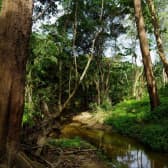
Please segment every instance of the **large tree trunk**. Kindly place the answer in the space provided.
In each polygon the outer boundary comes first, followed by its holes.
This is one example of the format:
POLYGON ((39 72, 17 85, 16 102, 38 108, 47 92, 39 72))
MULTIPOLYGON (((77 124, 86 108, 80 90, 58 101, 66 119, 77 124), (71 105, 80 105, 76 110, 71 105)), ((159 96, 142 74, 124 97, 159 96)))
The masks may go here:
POLYGON ((145 74, 147 82, 147 86, 150 99, 151 109, 152 110, 159 105, 159 99, 156 84, 154 77, 152 68, 152 64, 150 54, 148 42, 145 29, 144 20, 142 13, 141 4, 141 0, 134 0, 134 5, 136 21, 138 34, 139 36, 140 44, 142 55, 143 62, 145 74))
POLYGON ((160 28, 159 21, 157 17, 153 0, 147 0, 148 5, 151 16, 152 23, 154 28, 154 32, 157 44, 158 51, 159 55, 164 67, 167 77, 168 77, 168 62, 166 58, 166 55, 165 54, 163 45, 161 37, 160 28))
POLYGON ((19 137, 21 125, 24 103, 24 98, 25 76, 25 70, 26 62, 28 54, 28 48, 29 38, 31 31, 32 4, 32 0, 2 0, 2 6, 0 18, 0 24, 1 22, 0 31, 0 158, 3 156, 10 156, 14 154, 17 150, 19 146, 19 137))

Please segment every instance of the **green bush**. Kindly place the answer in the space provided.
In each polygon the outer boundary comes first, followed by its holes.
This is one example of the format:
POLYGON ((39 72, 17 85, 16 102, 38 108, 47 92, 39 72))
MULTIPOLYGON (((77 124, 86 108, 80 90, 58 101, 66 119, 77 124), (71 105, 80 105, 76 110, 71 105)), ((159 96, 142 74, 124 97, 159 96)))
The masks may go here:
POLYGON ((124 134, 138 139, 138 140, 151 147, 152 149, 162 151, 168 151, 168 102, 168 98, 164 97, 162 97, 160 106, 155 109, 154 111, 150 112, 149 105, 149 104, 146 98, 140 101, 132 100, 125 101, 120 103, 113 107, 113 109, 111 113, 106 119, 105 123, 113 126, 116 130, 122 134, 124 134))
POLYGON ((168 84, 164 86, 165 87, 160 88, 159 92, 161 96, 166 97, 168 97, 168 84))
POLYGON ((157 150, 168 151, 168 125, 167 127, 161 126, 163 125, 154 124, 152 125, 145 126, 142 130, 141 128, 141 138, 142 142, 146 144, 152 148, 153 149, 157 150))
POLYGON ((111 111, 112 109, 112 104, 109 98, 107 98, 99 105, 96 103, 90 103, 89 106, 90 110, 94 112, 101 111, 108 112, 106 111, 111 111))
POLYGON ((103 109, 103 111, 108 111, 112 110, 112 104, 109 98, 106 98, 102 103, 100 106, 101 109, 103 109))
POLYGON ((157 120, 157 121, 163 118, 163 117, 168 118, 168 103, 162 102, 161 105, 156 108, 151 114, 151 119, 157 120))

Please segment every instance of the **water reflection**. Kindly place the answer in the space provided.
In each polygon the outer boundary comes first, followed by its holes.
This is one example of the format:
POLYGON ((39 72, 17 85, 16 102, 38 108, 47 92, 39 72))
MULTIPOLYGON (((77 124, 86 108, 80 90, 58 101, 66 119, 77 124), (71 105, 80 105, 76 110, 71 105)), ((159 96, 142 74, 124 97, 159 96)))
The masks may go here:
POLYGON ((91 129, 88 129, 76 124, 72 124, 65 126, 62 131, 63 135, 67 137, 71 137, 78 136, 84 139, 97 146, 97 147, 102 149, 107 156, 111 159, 114 164, 113 167, 120 168, 168 168, 168 155, 154 152, 150 152, 152 151, 146 149, 141 145, 135 141, 126 137, 120 135, 115 133, 108 133, 103 131, 91 129))
POLYGON ((148 168, 152 167, 151 161, 148 158, 142 151, 131 150, 133 151, 126 152, 128 153, 124 156, 117 156, 117 160, 118 162, 126 165, 130 168, 146 168, 150 167, 148 168))

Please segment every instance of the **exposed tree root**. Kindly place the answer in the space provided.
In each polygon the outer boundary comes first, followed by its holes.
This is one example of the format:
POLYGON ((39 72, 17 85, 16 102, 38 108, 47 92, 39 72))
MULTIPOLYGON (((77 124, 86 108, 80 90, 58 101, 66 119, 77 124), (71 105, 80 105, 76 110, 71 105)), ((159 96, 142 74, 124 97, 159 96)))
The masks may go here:
POLYGON ((11 154, 10 155, 8 158, 8 160, 3 162, 4 163, 0 164, 0 168, 47 168, 40 163, 32 160, 24 153, 25 152, 20 151, 19 152, 11 154))

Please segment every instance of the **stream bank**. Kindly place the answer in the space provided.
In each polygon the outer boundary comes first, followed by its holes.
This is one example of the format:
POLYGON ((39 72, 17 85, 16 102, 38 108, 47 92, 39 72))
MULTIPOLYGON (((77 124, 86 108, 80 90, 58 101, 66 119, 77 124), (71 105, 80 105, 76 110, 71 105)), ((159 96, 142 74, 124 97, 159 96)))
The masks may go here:
POLYGON ((64 126, 62 130, 62 137, 66 137, 71 138, 78 136, 89 142, 97 147, 98 149, 102 150, 105 155, 109 158, 113 165, 113 167, 121 168, 125 167, 132 168, 168 168, 168 155, 160 153, 154 152, 147 148, 142 145, 135 140, 120 135, 114 131, 111 127, 101 124, 101 122, 95 121, 91 115, 91 114, 87 113, 83 113, 79 115, 74 117, 73 118, 73 122, 64 126))

